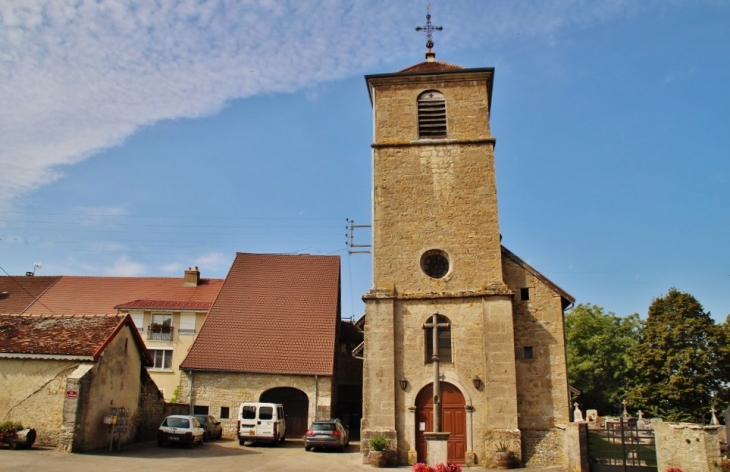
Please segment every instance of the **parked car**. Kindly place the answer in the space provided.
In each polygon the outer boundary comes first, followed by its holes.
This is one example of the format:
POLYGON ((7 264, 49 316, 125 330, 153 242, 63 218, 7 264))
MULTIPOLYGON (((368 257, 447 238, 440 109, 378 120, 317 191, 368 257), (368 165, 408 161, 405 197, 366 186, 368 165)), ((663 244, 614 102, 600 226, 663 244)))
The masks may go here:
POLYGON ((191 415, 170 415, 164 419, 157 432, 158 446, 161 447, 168 443, 175 444, 173 443, 183 444, 191 449, 195 443, 202 444, 204 440, 204 430, 197 418, 191 415))
POLYGON ((310 426, 305 435, 305 450, 309 451, 314 448, 331 448, 343 451, 349 446, 349 428, 343 425, 340 420, 334 419, 315 420, 310 426))
POLYGON ((220 439, 222 436, 223 429, 221 425, 221 422, 216 420, 216 418, 210 415, 193 415, 199 422, 204 429, 204 441, 209 441, 212 439, 220 439))
POLYGON ((247 403, 242 403, 239 408, 237 426, 237 435, 240 445, 243 446, 246 441, 267 441, 276 446, 281 442, 285 442, 286 428, 286 418, 282 404, 252 402, 247 403))

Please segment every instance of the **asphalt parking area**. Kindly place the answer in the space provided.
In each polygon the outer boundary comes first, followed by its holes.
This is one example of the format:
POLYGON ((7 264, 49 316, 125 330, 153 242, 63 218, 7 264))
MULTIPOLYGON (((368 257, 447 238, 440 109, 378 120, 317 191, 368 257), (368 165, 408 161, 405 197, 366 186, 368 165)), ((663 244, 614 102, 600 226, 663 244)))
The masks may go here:
POLYGON ((362 463, 358 442, 352 442, 346 452, 318 451, 305 452, 303 440, 288 440, 277 447, 265 443, 242 446, 234 439, 221 439, 197 445, 190 449, 174 445, 158 448, 156 441, 134 444, 123 447, 120 452, 104 450, 73 454, 58 452, 52 449, 35 447, 29 450, 16 450, 0 449, 0 471, 16 471, 39 470, 46 472, 87 471, 120 472, 153 471, 157 472, 206 471, 245 471, 249 472, 294 470, 301 472, 373 470, 370 466, 362 463))

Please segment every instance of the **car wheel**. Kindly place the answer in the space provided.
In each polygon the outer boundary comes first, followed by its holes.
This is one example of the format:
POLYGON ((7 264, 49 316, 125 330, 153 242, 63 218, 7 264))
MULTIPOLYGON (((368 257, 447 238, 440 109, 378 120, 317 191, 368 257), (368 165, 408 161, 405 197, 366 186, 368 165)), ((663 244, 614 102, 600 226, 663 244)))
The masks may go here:
POLYGON ((239 437, 239 444, 240 446, 244 446, 245 444, 245 440, 239 437))
POLYGON ((205 432, 201 441, 201 443, 204 442, 210 441, 210 436, 208 432, 205 432))
POLYGON ((217 439, 222 439, 222 431, 221 429, 218 435, 217 439))
POLYGON ((311 451, 312 447, 310 446, 305 446, 305 451, 311 451))
POLYGON ((280 438, 280 442, 283 442, 281 443, 285 442, 286 439, 285 436, 283 436, 280 438))
POLYGON ((273 442, 273 446, 278 448, 280 441, 278 437, 276 437, 273 442))

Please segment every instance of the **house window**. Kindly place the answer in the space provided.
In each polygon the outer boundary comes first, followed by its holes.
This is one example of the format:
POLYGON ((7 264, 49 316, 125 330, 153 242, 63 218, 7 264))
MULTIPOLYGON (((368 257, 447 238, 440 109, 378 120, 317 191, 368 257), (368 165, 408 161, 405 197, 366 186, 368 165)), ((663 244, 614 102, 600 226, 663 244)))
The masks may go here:
POLYGON ((418 118, 419 138, 443 138, 447 136, 446 106, 443 94, 437 91, 432 91, 423 92, 418 98, 418 118))
POLYGON ((149 325, 147 340, 165 341, 170 341, 173 339, 172 314, 153 314, 151 324, 149 325))
POLYGON ((520 296, 521 300, 525 301, 530 300, 530 289, 526 287, 520 289, 520 296))
POLYGON ((172 364, 173 350, 167 349, 148 349, 153 359, 154 363, 152 368, 158 370, 172 370, 172 364))
POLYGON ((209 406, 199 405, 194 405, 193 408, 193 414, 200 415, 208 415, 209 413, 209 406))
POLYGON ((525 346, 523 349, 523 355, 524 359, 534 359, 534 351, 532 346, 525 346))
POLYGON ((220 419, 228 419, 230 416, 229 407, 220 407, 220 416, 219 414, 220 419))
MULTIPOLYGON (((437 323, 437 350, 440 362, 451 363, 452 359, 451 332, 450 322, 444 315, 436 315, 437 323)), ((425 356, 425 363, 433 363, 434 344, 433 341, 433 316, 424 325, 425 347, 426 345, 425 356)))

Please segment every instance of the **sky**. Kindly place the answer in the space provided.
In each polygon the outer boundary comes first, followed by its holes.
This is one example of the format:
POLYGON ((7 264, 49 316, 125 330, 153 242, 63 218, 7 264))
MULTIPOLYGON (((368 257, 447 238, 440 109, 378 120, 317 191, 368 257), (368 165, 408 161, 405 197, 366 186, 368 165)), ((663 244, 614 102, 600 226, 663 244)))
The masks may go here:
MULTIPOLYGON (((395 72, 424 60, 425 36, 414 29, 425 24, 427 2, 379 0, 326 1, 84 0, 1 0, 0 5, 0 274, 182 277, 185 268, 198 265, 202 277, 224 278, 237 252, 339 255, 342 262, 342 316, 358 318, 365 312, 361 297, 371 286, 371 255, 351 252, 348 224, 369 225, 371 218, 371 166, 372 112, 363 75, 395 72)), ((433 34, 437 59, 472 68, 495 67, 491 123, 494 136, 502 243, 581 303, 592 303, 618 315, 646 314, 651 301, 674 287, 694 295, 717 321, 724 321, 730 309, 730 2, 721 0, 508 0, 431 0, 432 23, 444 29, 433 34)), ((370 244, 370 228, 355 228, 353 243, 370 244)))

